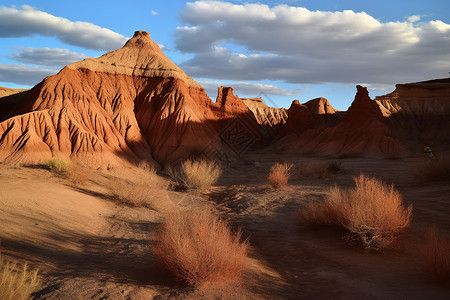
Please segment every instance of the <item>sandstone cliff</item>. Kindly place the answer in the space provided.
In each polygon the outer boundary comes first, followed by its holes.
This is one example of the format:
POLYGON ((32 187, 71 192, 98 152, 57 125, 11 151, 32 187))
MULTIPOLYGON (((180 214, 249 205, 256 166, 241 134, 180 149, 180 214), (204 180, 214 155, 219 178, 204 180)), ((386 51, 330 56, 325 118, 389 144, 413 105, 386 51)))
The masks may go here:
POLYGON ((397 84, 394 92, 383 96, 376 97, 375 100, 393 128, 400 132, 401 135, 407 139, 423 144, 431 144, 450 143, 450 78, 413 83, 403 84, 397 84))

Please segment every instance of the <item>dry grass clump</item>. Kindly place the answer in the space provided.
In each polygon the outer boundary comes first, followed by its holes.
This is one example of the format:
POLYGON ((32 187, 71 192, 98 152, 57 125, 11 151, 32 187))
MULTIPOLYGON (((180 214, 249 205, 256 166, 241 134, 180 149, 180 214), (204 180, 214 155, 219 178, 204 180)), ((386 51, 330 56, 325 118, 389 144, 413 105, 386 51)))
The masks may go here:
POLYGON ((341 171, 341 162, 333 161, 328 163, 314 163, 316 164, 310 163, 311 164, 305 163, 301 163, 297 165, 296 170, 296 174, 298 178, 323 178, 328 177, 341 171))
POLYGON ((446 159, 433 160, 429 160, 423 161, 417 164, 415 169, 413 172, 415 179, 420 182, 424 183, 436 181, 450 181, 450 158, 444 158, 446 159))
POLYGON ((359 242, 365 247, 369 249, 380 249, 388 246, 394 241, 397 234, 410 225, 412 214, 412 206, 410 205, 405 207, 402 202, 402 197, 400 193, 394 189, 393 185, 389 186, 376 179, 361 175, 354 179, 356 187, 347 191, 337 187, 333 187, 329 190, 325 199, 322 203, 310 204, 303 210, 299 211, 299 217, 304 221, 314 224, 332 224, 344 227, 349 230, 351 239, 359 242))
POLYGON ((91 178, 91 173, 86 167, 76 164, 71 164, 70 169, 65 172, 65 176, 73 183, 77 185, 84 184, 91 178))
POLYGON ((168 169, 169 173, 174 180, 179 184, 184 186, 188 188, 194 188, 198 189, 203 190, 210 188, 218 179, 222 172, 222 168, 213 161, 205 160, 194 160, 190 159, 183 162, 178 170, 172 169, 168 169))
POLYGON ((167 181, 157 175, 156 173, 153 172, 139 171, 135 181, 119 178, 114 178, 110 181, 109 186, 110 193, 112 198, 126 205, 133 206, 141 206, 151 208, 158 206, 158 202, 160 202, 167 199, 167 188, 168 184, 167 181))
POLYGON ((293 165, 292 163, 287 163, 288 162, 281 164, 282 163, 277 163, 272 166, 269 173, 268 178, 269 184, 274 188, 280 188, 286 185, 287 185, 290 174, 289 172, 293 165))
POLYGON ((71 166, 71 161, 68 159, 60 157, 53 157, 53 158, 46 162, 45 165, 52 171, 58 173, 64 173, 68 172, 71 166))
POLYGON ((73 163, 70 159, 59 157, 54 157, 43 165, 51 170, 51 171, 68 179, 73 183, 78 185, 79 184, 83 184, 87 182, 90 178, 91 174, 86 167, 79 164, 73 163))
POLYGON ((31 294, 36 290, 39 285, 38 275, 38 271, 29 271, 26 263, 21 267, 17 266, 17 264, 5 261, 3 257, 0 256, 0 299, 5 300, 22 300, 20 299, 27 300, 31 298, 31 294))
POLYGON ((161 224, 157 232, 156 241, 150 244, 151 251, 158 259, 161 264, 169 270, 178 278, 192 285, 236 279, 246 266, 246 258, 248 247, 246 242, 240 243, 241 235, 240 231, 233 235, 227 223, 217 217, 208 209, 195 209, 190 211, 184 210, 176 210, 166 215, 165 222, 161 224))
POLYGON ((152 173, 155 173, 156 171, 156 169, 154 165, 147 161, 143 160, 136 165, 139 169, 152 173))
POLYGON ((430 230, 424 247, 423 248, 423 252, 425 260, 424 268, 424 272, 434 280, 438 282, 450 282, 450 239, 439 234, 437 227, 433 226, 430 230))

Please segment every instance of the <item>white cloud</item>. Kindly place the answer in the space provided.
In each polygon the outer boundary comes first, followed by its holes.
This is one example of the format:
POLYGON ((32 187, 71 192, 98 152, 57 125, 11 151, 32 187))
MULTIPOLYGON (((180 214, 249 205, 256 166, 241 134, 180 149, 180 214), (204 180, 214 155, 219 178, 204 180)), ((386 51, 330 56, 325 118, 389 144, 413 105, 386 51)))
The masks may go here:
POLYGON ((33 66, 29 66, 20 64, 0 64, 0 82, 5 82, 19 84, 23 85, 32 86, 38 83, 48 76, 55 74, 59 70, 52 68, 46 68, 33 66))
POLYGON ((391 84, 446 76, 450 67, 450 25, 440 21, 422 22, 416 23, 407 21, 383 23, 364 12, 355 12, 348 10, 340 12, 310 11, 306 8, 281 5, 271 7, 261 4, 234 4, 226 2, 198 1, 186 5, 180 16, 187 26, 177 28, 175 44, 178 50, 194 54, 192 58, 182 63, 182 67, 190 76, 228 80, 283 80, 290 83, 350 83, 367 82, 375 84, 391 84))
POLYGON ((49 14, 27 5, 24 5, 19 8, 15 7, 0 7, 0 37, 20 37, 36 35, 53 36, 68 44, 81 47, 88 49, 103 50, 111 50, 119 48, 123 46, 127 39, 126 37, 110 30, 87 22, 74 22, 67 19, 49 14))
POLYGON ((267 84, 254 83, 246 82, 226 82, 228 83, 213 81, 205 81, 199 80, 198 82, 204 87, 208 95, 213 98, 217 95, 218 88, 221 86, 230 86, 234 88, 234 94, 236 95, 250 97, 255 97, 262 94, 281 96, 293 96, 293 94, 285 89, 273 85, 267 84))
POLYGON ((72 52, 67 49, 61 49, 57 48, 53 49, 47 48, 29 48, 17 47, 18 52, 14 53, 11 58, 22 63, 42 65, 47 66, 51 66, 62 67, 76 61, 80 61, 88 57, 83 54, 72 52))
POLYGON ((152 11, 151 14, 155 16, 159 15, 160 14, 156 11, 152 11))
POLYGON ((407 19, 407 21, 412 23, 417 22, 421 19, 421 16, 419 15, 411 15, 413 16, 409 16, 407 19))

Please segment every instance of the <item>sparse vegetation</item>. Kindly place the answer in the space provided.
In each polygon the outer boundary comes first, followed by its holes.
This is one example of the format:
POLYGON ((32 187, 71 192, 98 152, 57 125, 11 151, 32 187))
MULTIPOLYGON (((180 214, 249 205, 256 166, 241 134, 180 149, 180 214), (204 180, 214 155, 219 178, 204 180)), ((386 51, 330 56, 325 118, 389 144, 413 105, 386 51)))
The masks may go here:
POLYGON ((65 158, 59 157, 53 157, 53 158, 46 162, 45 164, 48 168, 54 172, 62 174, 68 172, 71 166, 71 161, 65 158))
POLYGON ((298 178, 323 178, 328 177, 341 171, 341 162, 333 161, 328 163, 318 163, 312 164, 302 163, 298 164, 296 168, 296 174, 298 178))
POLYGON ((27 300, 31 298, 31 294, 35 291, 39 284, 38 275, 38 271, 29 271, 26 263, 21 267, 14 263, 6 262, 0 254, 0 299, 5 300, 27 300))
POLYGON ((268 176, 268 180, 270 185, 274 188, 280 188, 286 185, 287 185, 290 174, 289 172, 293 165, 294 164, 285 162, 286 163, 280 164, 282 163, 277 163, 272 166, 268 176))
POLYGON ((189 159, 182 163, 179 169, 169 169, 169 173, 174 180, 179 184, 184 186, 188 188, 194 188, 198 189, 203 190, 210 188, 218 179, 222 172, 222 168, 213 161, 203 160, 195 160, 189 159))
POLYGON ((417 164, 415 169, 413 172, 415 179, 420 182, 424 183, 436 181, 450 181, 450 158, 444 158, 446 159, 430 160, 423 161, 417 164))
POLYGON ((89 170, 85 167, 77 164, 71 164, 69 170, 65 172, 65 176, 74 184, 77 185, 84 184, 91 178, 91 174, 89 170))
POLYGON ((308 205, 304 210, 299 211, 299 217, 306 222, 316 224, 332 224, 344 227, 350 231, 350 237, 355 240, 363 244, 366 248, 373 249, 380 249, 388 246, 394 241, 397 234, 404 229, 409 226, 412 216, 412 206, 404 206, 402 202, 402 197, 400 193, 394 189, 393 185, 389 186, 376 179, 361 175, 354 179, 356 187, 347 191, 337 187, 332 187, 329 191, 323 202, 308 205))
POLYGON ((231 280, 237 278, 246 266, 246 258, 248 246, 245 242, 241 243, 241 233, 232 234, 226 222, 218 218, 208 209, 195 209, 190 211, 182 210, 177 210, 166 215, 165 222, 161 224, 157 232, 156 241, 150 244, 151 251, 165 267, 180 279, 192 285, 197 285, 208 282, 231 280))
POLYGON ((446 283, 450 282, 450 239, 443 236, 439 233, 437 226, 433 226, 430 230, 426 241, 423 248, 423 252, 425 261, 424 268, 424 272, 434 280, 437 282, 446 283))
POLYGON ((139 175, 139 178, 137 182, 133 182, 129 180, 120 178, 113 178, 110 182, 109 188, 112 198, 124 204, 132 206, 142 206, 151 208, 155 208, 155 204, 163 199, 167 199, 167 188, 168 184, 167 181, 160 177, 155 173, 151 171, 144 171, 142 170, 139 175))
POLYGON ((151 173, 155 173, 156 171, 155 166, 149 162, 144 160, 142 161, 140 161, 137 165, 137 167, 143 170, 151 173))

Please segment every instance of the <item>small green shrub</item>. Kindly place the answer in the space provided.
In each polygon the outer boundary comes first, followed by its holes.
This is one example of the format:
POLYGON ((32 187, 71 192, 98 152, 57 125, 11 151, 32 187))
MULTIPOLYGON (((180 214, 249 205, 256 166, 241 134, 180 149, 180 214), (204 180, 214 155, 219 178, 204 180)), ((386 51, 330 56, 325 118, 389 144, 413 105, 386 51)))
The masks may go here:
POLYGON ((51 170, 58 173, 64 173, 68 172, 71 166, 71 161, 65 158, 57 157, 55 157, 50 160, 46 162, 46 166, 51 170))

